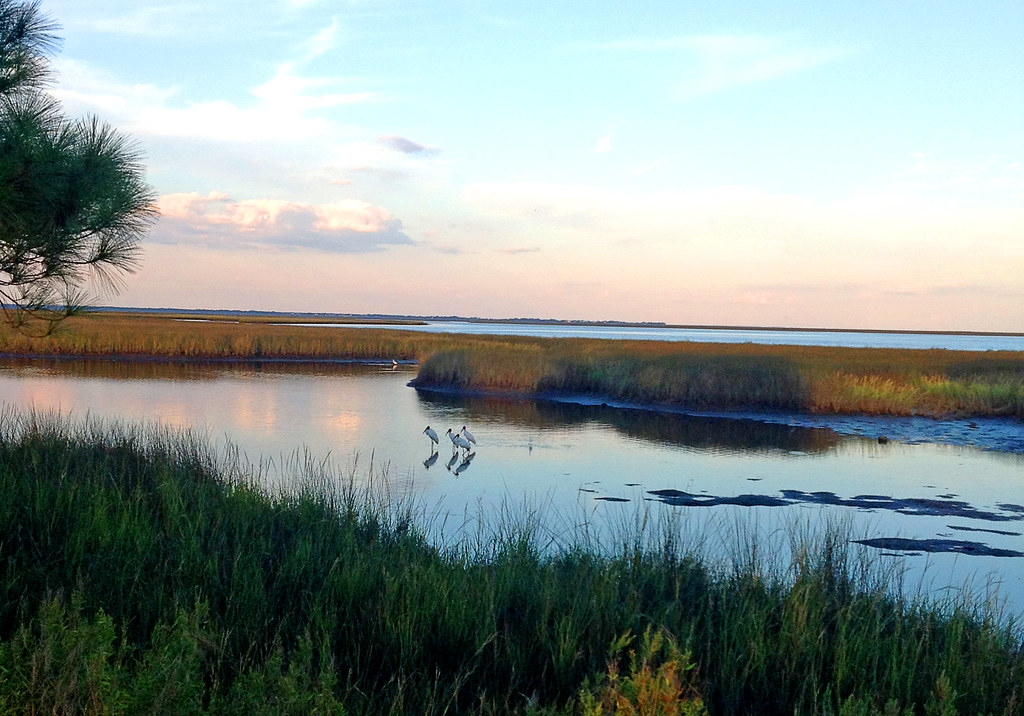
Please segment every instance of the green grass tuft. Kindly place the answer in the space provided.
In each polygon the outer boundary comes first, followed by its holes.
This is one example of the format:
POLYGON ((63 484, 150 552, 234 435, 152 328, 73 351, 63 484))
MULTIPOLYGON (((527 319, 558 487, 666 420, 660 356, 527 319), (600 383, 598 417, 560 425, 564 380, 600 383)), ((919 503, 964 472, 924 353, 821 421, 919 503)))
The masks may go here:
POLYGON ((951 708, 982 713, 1020 713, 1024 658, 1019 625, 980 603, 937 603, 909 597, 838 529, 795 537, 792 561, 766 564, 755 541, 725 566, 705 558, 671 523, 653 524, 642 514, 610 544, 601 545, 585 532, 551 533, 541 512, 511 510, 460 539, 434 547, 424 537, 432 528, 415 509, 360 487, 367 475, 336 475, 326 464, 298 460, 294 484, 270 491, 260 487, 260 477, 185 434, 6 412, 0 425, 0 712, 365 713, 579 713, 584 690, 595 704, 616 693, 630 700, 676 694, 679 708, 702 701, 709 713, 920 713, 951 708), (608 648, 628 633, 649 635, 620 681, 611 685, 608 648))

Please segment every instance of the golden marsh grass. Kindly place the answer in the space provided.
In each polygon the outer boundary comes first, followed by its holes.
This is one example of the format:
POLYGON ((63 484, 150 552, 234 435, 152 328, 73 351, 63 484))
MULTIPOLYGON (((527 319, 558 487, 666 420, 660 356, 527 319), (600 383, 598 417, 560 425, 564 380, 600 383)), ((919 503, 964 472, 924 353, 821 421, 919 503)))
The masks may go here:
POLYGON ((220 317, 216 320, 183 320, 176 316, 105 313, 69 318, 56 334, 42 339, 27 337, 6 327, 0 328, 0 352, 12 355, 74 356, 175 360, 294 360, 305 361, 384 360, 417 361, 421 367, 416 382, 421 387, 523 395, 577 394, 641 404, 698 409, 781 409, 828 413, 857 413, 907 415, 986 415, 1024 417, 1024 352, 883 349, 547 338, 437 334, 389 329, 280 324, 220 317))

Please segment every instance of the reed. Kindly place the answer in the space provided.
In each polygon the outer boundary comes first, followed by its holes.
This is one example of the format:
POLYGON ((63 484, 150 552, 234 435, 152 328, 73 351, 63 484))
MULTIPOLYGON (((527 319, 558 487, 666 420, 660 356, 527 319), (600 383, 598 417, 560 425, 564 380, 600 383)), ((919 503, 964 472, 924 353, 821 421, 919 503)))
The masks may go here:
POLYGON ((603 346, 560 341, 539 344, 526 360, 517 360, 514 353, 497 345, 438 352, 425 360, 413 385, 424 388, 513 393, 540 396, 585 396, 592 399, 674 408, 703 410, 792 410, 818 413, 953 416, 1008 416, 1024 419, 1024 354, 996 353, 980 358, 967 352, 705 344, 625 344, 607 340, 603 346))
POLYGON ((170 361, 235 360, 285 361, 398 360, 419 362, 420 370, 414 384, 423 388, 528 395, 580 395, 595 399, 688 409, 775 409, 830 413, 875 413, 901 415, 1024 416, 1024 352, 869 349, 827 347, 568 339, 437 334, 389 329, 286 325, 229 320, 196 322, 163 316, 106 313, 70 318, 55 335, 42 339, 29 338, 7 327, 0 327, 0 354, 23 356, 120 358, 170 361))
POLYGON ((187 434, 6 411, 0 422, 0 671, 0 712, 377 713, 612 713, 609 704, 663 703, 663 713, 743 713, 1021 713, 1024 660, 1020 625, 987 603, 930 601, 901 594, 897 576, 881 571, 838 527, 815 535, 794 532, 791 561, 765 561, 755 540, 724 565, 703 555, 672 522, 641 513, 604 542, 587 531, 549 522, 543 510, 512 507, 438 546, 426 540, 433 529, 420 509, 365 486, 386 481, 377 466, 340 473, 328 463, 296 458, 294 481, 277 489, 262 488, 259 473, 187 434))

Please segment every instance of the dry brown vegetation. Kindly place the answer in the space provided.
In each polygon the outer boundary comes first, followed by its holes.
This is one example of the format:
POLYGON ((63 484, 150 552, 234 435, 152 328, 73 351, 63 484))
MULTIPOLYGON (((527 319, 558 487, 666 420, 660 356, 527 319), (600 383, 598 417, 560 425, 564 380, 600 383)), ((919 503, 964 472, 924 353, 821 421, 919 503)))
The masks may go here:
POLYGON ((697 409, 782 409, 829 413, 865 413, 907 415, 1000 415, 1024 418, 1024 352, 879 349, 488 336, 437 334, 390 329, 287 325, 222 319, 205 321, 183 320, 179 317, 124 314, 94 314, 68 320, 58 333, 44 339, 31 339, 7 328, 0 329, 0 353, 20 355, 119 357, 173 360, 412 360, 422 364, 416 382, 420 387, 531 395, 576 394, 627 402, 697 409))

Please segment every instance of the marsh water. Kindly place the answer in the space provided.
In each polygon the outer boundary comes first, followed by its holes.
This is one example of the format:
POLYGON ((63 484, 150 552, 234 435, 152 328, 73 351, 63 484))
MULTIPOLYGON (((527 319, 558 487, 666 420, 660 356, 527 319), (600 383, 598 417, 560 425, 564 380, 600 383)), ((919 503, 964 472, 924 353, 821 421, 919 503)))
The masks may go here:
POLYGON ((844 330, 673 327, 658 325, 635 325, 509 322, 477 322, 465 320, 428 321, 418 325, 398 324, 332 324, 348 328, 385 328, 435 333, 508 335, 553 338, 588 338, 612 340, 648 340, 678 342, 723 343, 755 343, 759 344, 914 349, 940 349, 982 351, 1024 351, 1024 334, 856 331, 844 330))
MULTIPOLYGON (((632 524, 636 519, 675 517, 687 537, 713 551, 756 532, 784 545, 790 533, 832 520, 848 525, 865 554, 905 572, 905 584, 939 594, 995 587, 1011 612, 1024 614, 1024 453, 930 442, 925 433, 892 422, 863 420, 836 428, 792 416, 730 417, 681 415, 594 405, 456 396, 418 391, 408 386, 414 368, 368 365, 168 365, 159 363, 6 361, 0 365, 0 402, 22 409, 152 423, 194 430, 220 446, 234 445, 254 464, 263 464, 267 481, 280 480, 302 453, 357 475, 386 473, 391 490, 420 504, 443 540, 492 520, 542 513, 554 533, 587 525, 632 524), (467 425, 478 441, 471 458, 454 450, 444 432, 467 425), (436 450, 423 431, 430 424, 442 437, 436 450)), ((990 430, 1020 439, 1024 426, 1002 422, 990 430)), ((983 433, 991 427, 981 421, 971 427, 983 433)))

